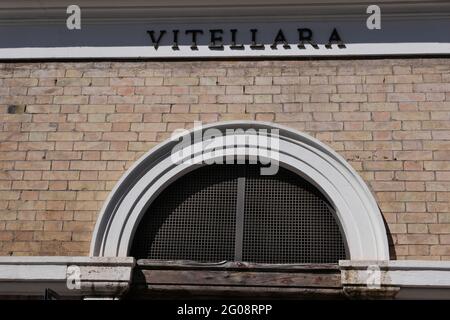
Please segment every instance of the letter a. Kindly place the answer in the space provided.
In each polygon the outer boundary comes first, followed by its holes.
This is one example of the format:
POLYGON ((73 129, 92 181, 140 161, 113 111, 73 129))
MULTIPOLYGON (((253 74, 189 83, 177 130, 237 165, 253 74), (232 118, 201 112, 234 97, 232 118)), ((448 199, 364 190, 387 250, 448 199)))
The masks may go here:
POLYGON ((66 25, 69 30, 75 30, 73 29, 80 30, 81 28, 81 10, 79 6, 77 5, 70 5, 69 7, 68 5, 66 12, 68 14, 72 14, 67 18, 66 23, 66 25))
POLYGON ((381 10, 379 6, 377 5, 371 5, 367 7, 366 13, 371 15, 367 18, 366 25, 369 30, 380 29, 381 29, 381 10))

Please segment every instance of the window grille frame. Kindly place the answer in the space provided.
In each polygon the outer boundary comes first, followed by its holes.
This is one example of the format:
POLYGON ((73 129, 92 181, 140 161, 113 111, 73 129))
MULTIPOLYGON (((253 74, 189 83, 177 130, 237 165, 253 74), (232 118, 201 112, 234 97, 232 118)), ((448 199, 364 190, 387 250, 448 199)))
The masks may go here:
MULTIPOLYGON (((321 257, 318 261, 308 262, 306 258, 302 259, 302 262, 295 261, 291 262, 273 261, 275 262, 257 261, 243 259, 244 254, 248 256, 245 250, 250 251, 244 248, 245 238, 246 195, 247 179, 255 179, 256 175, 250 176, 249 166, 256 166, 240 164, 241 165, 233 165, 240 167, 235 170, 236 176, 231 179, 236 179, 235 194, 236 205, 234 215, 234 258, 222 260, 225 261, 240 261, 260 263, 338 263, 338 260, 349 258, 349 252, 346 239, 334 208, 319 189, 302 177, 286 168, 279 168, 284 171, 284 175, 288 174, 299 185, 291 186, 294 188, 303 188, 302 191, 316 196, 320 203, 327 207, 328 211, 320 214, 330 215, 332 220, 337 227, 340 243, 339 248, 339 254, 336 254, 337 259, 331 259, 327 260, 321 257)), ((156 222, 151 220, 153 212, 151 212, 153 204, 158 202, 159 197, 169 192, 172 186, 185 177, 183 176, 174 181, 163 190, 152 205, 150 205, 139 224, 132 242, 131 249, 131 253, 138 259, 146 259, 165 260, 159 256, 152 258, 148 256, 143 256, 136 247, 136 241, 143 241, 136 239, 142 238, 142 228, 141 224, 156 224, 156 222)), ((205 166, 198 166, 185 175, 188 176, 200 172, 205 166)), ((166 260, 198 260, 186 257, 181 254, 182 258, 171 258, 166 260)), ((270 177, 277 182, 286 183, 282 176, 270 177)), ((205 165, 216 169, 220 175, 220 167, 231 165, 205 165)), ((325 247, 320 250, 326 253, 330 250, 325 247)), ((302 208, 297 214, 301 214, 306 209, 302 208)), ((285 260, 289 260, 289 257, 284 257, 285 260)), ((213 170, 208 172, 213 175, 213 170)), ((300 242, 294 245, 300 246, 300 242)), ((307 253, 309 248, 305 248, 307 253)), ((215 262, 213 261, 204 261, 207 262, 215 262)), ((303 230, 296 230, 300 232, 303 230)), ((151 244, 146 245, 151 246, 151 244)))

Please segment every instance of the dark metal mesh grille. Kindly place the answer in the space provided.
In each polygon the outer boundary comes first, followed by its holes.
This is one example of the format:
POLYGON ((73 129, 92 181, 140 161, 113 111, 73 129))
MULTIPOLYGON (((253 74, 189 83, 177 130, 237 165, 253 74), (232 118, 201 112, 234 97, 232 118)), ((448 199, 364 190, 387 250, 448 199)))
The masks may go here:
POLYGON ((282 167, 275 176, 260 176, 260 167, 256 165, 210 165, 198 169, 182 177, 173 183, 155 200, 147 211, 137 229, 130 254, 138 259, 185 260, 194 260, 204 262, 235 260, 237 195, 238 191, 238 177, 245 177, 244 220, 242 243, 242 260, 250 262, 265 263, 333 263, 346 258, 345 246, 333 209, 321 193, 312 184, 282 167))
POLYGON ((334 217, 333 210, 321 193, 311 184, 297 175, 283 168, 279 168, 278 174, 271 176, 261 176, 259 168, 255 166, 248 166, 246 172, 243 250, 243 260, 261 263, 335 263, 339 260, 346 258, 345 247, 339 227, 334 217))
POLYGON ((200 168, 182 177, 169 186, 152 204, 139 225, 132 247, 132 255, 137 258, 159 259, 166 260, 194 260, 204 262, 234 260, 235 223, 235 216, 237 193, 237 170, 236 166, 218 166, 213 165, 200 168))

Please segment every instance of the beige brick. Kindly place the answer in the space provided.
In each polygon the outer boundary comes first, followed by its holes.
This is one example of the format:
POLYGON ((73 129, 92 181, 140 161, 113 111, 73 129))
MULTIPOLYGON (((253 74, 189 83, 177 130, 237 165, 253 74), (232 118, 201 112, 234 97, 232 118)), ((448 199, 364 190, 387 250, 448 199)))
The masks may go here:
POLYGON ((450 256, 450 245, 434 245, 436 246, 431 246, 430 251, 431 255, 435 255, 437 256, 441 255, 450 256))
POLYGON ((86 142, 82 141, 84 142, 75 142, 74 145, 74 150, 108 150, 110 145, 110 143, 108 142, 100 141, 90 142, 86 142))
POLYGON ((63 105, 70 104, 78 104, 76 105, 83 104, 87 104, 88 102, 88 97, 86 96, 75 95, 73 96, 55 96, 53 102, 55 104, 65 104, 63 105))
POLYGON ((396 176, 395 174, 397 180, 406 180, 404 181, 413 180, 418 180, 425 181, 434 180, 434 173, 432 172, 417 172, 410 171, 406 172, 396 172, 396 176))
POLYGON ((50 170, 51 161, 16 161, 15 164, 15 169, 18 170, 50 170))
POLYGON ((450 170, 450 162, 448 161, 425 161, 424 164, 425 170, 450 170))
POLYGON ((427 191, 450 191, 450 181, 441 181, 437 182, 426 182, 426 187, 427 191))
POLYGON ((78 231, 76 232, 83 231, 92 231, 93 227, 93 225, 80 221, 64 221, 63 228, 64 231, 78 231))
POLYGON ((435 120, 433 121, 423 121, 422 124, 423 129, 434 129, 439 130, 444 129, 450 129, 450 121, 440 120, 442 121, 435 120))
MULTIPOLYGON (((71 211, 51 210, 47 211, 44 211, 38 212, 36 216, 36 220, 55 221, 60 221, 69 220, 69 221, 73 219, 73 212, 71 211)), ((64 206, 61 208, 64 209, 64 206)), ((48 200, 47 203, 49 202, 48 200)))
POLYGON ((57 124, 55 123, 28 123, 24 122, 23 124, 22 122, 22 131, 45 131, 43 132, 52 131, 56 131, 57 127, 57 124))
POLYGON ((442 223, 440 224, 431 224, 429 225, 429 229, 431 234, 449 234, 450 232, 450 224, 446 224, 442 223))
POLYGON ((406 203, 406 211, 409 212, 426 212, 426 204, 422 202, 409 202, 411 203, 406 203))
POLYGON ((397 151, 395 152, 394 153, 394 157, 398 160, 429 160, 433 159, 432 152, 428 151, 397 151))
POLYGON ((330 97, 331 102, 367 102, 368 100, 368 98, 366 94, 332 94, 330 97))
POLYGON ((137 133, 133 132, 105 132, 103 135, 102 140, 107 141, 136 141, 137 139, 137 133))
POLYGON ((309 84, 309 78, 304 76, 285 76, 281 77, 273 77, 273 84, 278 85, 302 85, 309 84))
POLYGON ((31 73, 31 77, 34 78, 43 78, 50 77, 48 78, 64 77, 65 73, 65 70, 61 69, 45 69, 41 70, 33 70, 31 73))
POLYGON ((390 102, 409 102, 424 101, 426 100, 425 95, 426 94, 420 93, 388 93, 387 96, 387 101, 390 102))
POLYGON ((50 141, 74 141, 81 140, 83 136, 83 133, 81 132, 50 132, 47 139, 50 141))
POLYGON ((440 240, 440 243, 443 244, 450 244, 450 235, 446 234, 445 235, 441 235, 439 236, 440 240))
POLYGON ((39 199, 44 200, 60 200, 60 201, 64 200, 68 200, 75 199, 76 194, 75 192, 65 191, 41 191, 39 194, 39 199))
POLYGON ((429 255, 430 247, 429 245, 409 245, 408 248, 408 254, 413 255, 429 255))
POLYGON ((70 241, 71 239, 71 233, 69 232, 62 232, 47 231, 43 232, 35 232, 34 235, 34 240, 39 241, 70 241))
POLYGON ((79 177, 79 172, 77 171, 49 171, 47 172, 43 172, 43 177, 41 177, 45 180, 77 180, 79 177))
POLYGON ((218 103, 229 103, 233 104, 236 103, 240 104, 241 103, 252 103, 253 101, 253 96, 251 95, 222 95, 218 96, 218 103))
POLYGON ((222 113, 226 112, 226 107, 225 105, 213 104, 194 104, 196 105, 191 105, 190 110, 190 112, 195 113, 213 113, 215 112, 222 113))
POLYGON ((437 244, 439 243, 438 236, 436 235, 422 234, 401 234, 397 235, 397 240, 399 244, 415 244, 413 245, 422 244, 437 244))
POLYGON ((106 121, 111 122, 141 122, 142 120, 142 114, 137 113, 127 114, 122 113, 118 114, 114 114, 108 115, 106 121))
MULTIPOLYGON (((68 252, 85 252, 89 250, 89 242, 62 242, 62 249, 67 251, 68 252)), ((74 255, 76 254, 71 254, 74 255)))
POLYGON ((364 150, 401 150, 403 145, 399 142, 393 141, 365 141, 364 144, 364 150))
POLYGON ((396 195, 397 200, 402 201, 434 201, 435 199, 435 193, 431 192, 397 192, 396 195))
POLYGON ((419 92, 450 92, 450 83, 430 83, 428 84, 422 83, 420 84, 415 84, 414 87, 414 91, 419 92))
POLYGON ((334 133, 334 139, 338 141, 343 140, 371 140, 372 136, 371 132, 363 131, 355 131, 351 132, 338 132, 334 133))
POLYGON ((73 170, 105 170, 106 166, 106 161, 88 161, 84 160, 82 161, 71 161, 70 164, 70 169, 73 170))
POLYGON ((13 180, 12 189, 19 190, 44 190, 48 189, 48 182, 46 181, 14 181, 13 180))
MULTIPOLYGON (((218 84, 221 85, 252 85, 254 82, 254 78, 252 77, 218 77, 218 84)), ((275 82, 274 80, 274 84, 279 84, 275 82)))
POLYGON ((174 86, 187 85, 187 86, 191 85, 191 86, 200 84, 199 83, 199 78, 189 77, 173 77, 169 78, 164 78, 164 85, 174 86))
POLYGON ((164 114, 163 117, 163 122, 193 122, 197 120, 198 120, 198 115, 194 114, 164 114))
POLYGON ((225 114, 221 114, 220 117, 220 121, 226 121, 243 120, 254 120, 254 115, 250 114, 242 114, 238 113, 236 114, 229 113, 225 114))
POLYGON ((385 82, 388 83, 419 83, 423 81, 422 75, 411 75, 407 74, 409 75, 387 75, 385 78, 385 82))
POLYGON ((407 233, 407 225, 405 224, 401 224, 391 223, 389 226, 389 231, 393 234, 403 234, 407 233))
POLYGON ((40 242, 30 241, 17 241, 13 242, 5 242, 2 249, 9 252, 13 253, 18 252, 27 252, 36 254, 39 252, 40 248, 40 242))
POLYGON ((43 222, 41 221, 7 221, 6 226, 6 230, 12 230, 27 231, 42 230, 43 228, 43 222))
POLYGON ((424 234, 428 233, 428 225, 426 224, 408 224, 407 228, 408 232, 408 233, 415 234, 424 233, 424 234))
POLYGON ((312 114, 310 113, 277 113, 275 117, 276 121, 283 122, 289 122, 308 121, 312 121, 312 114))
POLYGON ((94 104, 90 105, 81 105, 79 108, 79 112, 82 113, 111 113, 115 112, 115 106, 113 105, 97 105, 94 104))
POLYGON ((380 209, 384 212, 403 212, 405 209, 405 204, 401 202, 379 202, 380 209))
POLYGON ((368 112, 340 112, 338 113, 333 113, 333 116, 335 120, 340 121, 366 121, 371 119, 371 114, 368 112))
POLYGON ((391 115, 392 119, 395 120, 427 120, 430 118, 430 114, 427 112, 393 112, 391 115))

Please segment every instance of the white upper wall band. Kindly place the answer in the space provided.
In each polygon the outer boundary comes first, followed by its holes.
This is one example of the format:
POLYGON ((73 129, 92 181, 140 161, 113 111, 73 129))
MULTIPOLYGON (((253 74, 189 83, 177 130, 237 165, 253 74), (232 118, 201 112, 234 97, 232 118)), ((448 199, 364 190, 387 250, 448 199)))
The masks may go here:
POLYGON ((280 49, 278 50, 271 50, 268 44, 266 50, 259 50, 255 51, 249 50, 237 51, 226 48, 222 51, 209 50, 207 46, 198 46, 198 50, 194 51, 190 50, 189 46, 180 46, 180 50, 175 52, 169 47, 161 47, 156 50, 151 46, 145 47, 140 46, 134 47, 63 47, 41 48, 4 48, 0 49, 0 60, 21 60, 44 59, 97 59, 108 58, 112 59, 141 58, 151 59, 172 58, 194 58, 259 57, 332 57, 371 56, 394 55, 450 55, 450 43, 361 43, 359 44, 347 44, 345 49, 334 48, 332 49, 327 49, 323 47, 316 49, 309 47, 305 49, 299 49, 294 46, 289 50, 280 49))

